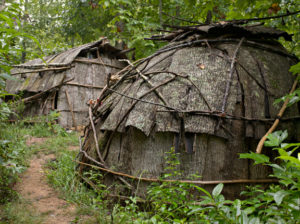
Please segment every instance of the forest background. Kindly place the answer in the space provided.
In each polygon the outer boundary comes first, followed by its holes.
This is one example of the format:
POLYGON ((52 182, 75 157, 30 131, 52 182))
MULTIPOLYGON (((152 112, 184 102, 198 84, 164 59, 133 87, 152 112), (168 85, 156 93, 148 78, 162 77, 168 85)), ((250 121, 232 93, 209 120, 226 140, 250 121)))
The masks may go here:
MULTIPOLYGON (((5 80, 14 79, 10 74, 11 66, 35 58, 58 53, 72 47, 97 40, 104 36, 108 37, 113 45, 124 48, 136 48, 129 56, 133 59, 138 59, 149 55, 165 44, 164 42, 155 42, 143 39, 170 30, 170 26, 180 26, 201 24, 210 20, 214 22, 242 19, 272 17, 254 22, 263 22, 267 25, 293 34, 292 42, 280 41, 290 52, 300 58, 300 16, 299 12, 300 8, 299 0, 170 0, 166 1, 160 0, 22 0, 10 1, 0 0, 0 175, 0 196, 3 191, 7 196, 7 188, 10 188, 10 183, 14 183, 16 175, 24 170, 23 159, 25 150, 20 137, 16 136, 16 130, 12 129, 9 133, 3 131, 10 128, 4 121, 8 119, 11 112, 10 105, 1 99, 9 94, 5 92, 5 80), (284 14, 291 14, 288 16, 280 17, 284 14)), ((191 207, 192 203, 179 207, 178 200, 187 202, 181 198, 176 198, 178 189, 189 189, 191 186, 176 186, 172 188, 168 186, 162 186, 152 188, 153 195, 155 195, 154 205, 164 208, 163 203, 168 200, 175 203, 171 213, 164 210, 155 209, 155 215, 150 213, 146 218, 165 220, 176 217, 182 219, 181 223, 185 223, 187 216, 197 219, 209 213, 213 223, 216 219, 222 220, 229 217, 229 221, 225 219, 224 223, 237 223, 230 220, 240 220, 241 214, 252 216, 249 223, 259 223, 257 217, 268 217, 275 216, 290 223, 300 223, 294 220, 299 220, 300 160, 291 157, 286 153, 291 147, 300 148, 300 142, 279 148, 280 154, 285 162, 281 168, 277 164, 268 164, 278 171, 274 176, 281 180, 281 186, 277 186, 266 192, 257 191, 261 195, 257 198, 257 192, 253 191, 254 199, 243 201, 236 200, 229 203, 234 206, 228 207, 220 195, 223 186, 218 185, 205 202, 215 205, 204 210, 198 207, 191 207)), ((137 213, 136 202, 132 203, 126 207, 132 210, 126 210, 127 217, 136 218, 145 217, 143 213, 137 213)), ((69 170, 73 172, 72 175, 65 175, 59 168, 65 166, 58 166, 57 171, 53 177, 56 181, 60 176, 72 178, 74 173, 71 158, 69 170)), ((300 87, 294 93, 289 96, 291 104, 300 101, 300 87)), ((277 141, 272 146, 279 146, 283 138, 281 133, 273 138, 277 141)), ((269 160, 263 155, 256 155, 255 159, 267 164, 269 160)), ((295 74, 300 73, 300 62, 290 70, 295 74)), ((65 186, 69 186, 64 178, 58 182, 65 186)), ((66 163, 65 159, 57 160, 66 163)), ((74 190, 70 186, 70 191, 74 190)), ((69 182, 73 183, 74 179, 69 182)))
MULTIPOLYGON (((100 39, 103 35, 109 38, 113 44, 125 48, 136 48, 135 53, 132 57, 136 59, 147 56, 165 44, 143 39, 159 33, 163 30, 170 30, 167 25, 177 26, 201 24, 205 22, 209 13, 212 17, 210 21, 215 21, 276 16, 300 10, 300 3, 296 0, 217 0, 213 1, 205 0, 108 0, 33 0, 3 1, 0 14, 13 18, 13 29, 24 35, 13 35, 7 30, 1 30, 0 39, 9 39, 1 43, 2 50, 9 49, 9 52, 1 53, 1 63, 19 63, 34 58, 38 55, 48 55, 60 52, 72 47, 100 39), (11 13, 5 15, 7 11, 11 13), (33 37, 26 36, 24 33, 33 37)), ((268 26, 280 29, 294 35, 292 42, 288 43, 281 41, 290 52, 300 56, 299 44, 300 34, 300 22, 299 13, 286 17, 257 21, 263 22, 268 26)), ((9 25, 7 20, 2 17, 0 20, 2 27, 9 25)))

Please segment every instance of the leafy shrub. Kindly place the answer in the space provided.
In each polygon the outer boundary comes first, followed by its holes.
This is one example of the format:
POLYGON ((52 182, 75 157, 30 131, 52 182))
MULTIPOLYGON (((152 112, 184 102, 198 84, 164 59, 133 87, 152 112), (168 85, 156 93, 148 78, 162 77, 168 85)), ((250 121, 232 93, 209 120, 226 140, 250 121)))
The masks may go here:
POLYGON ((23 120, 15 124, 10 124, 5 122, 8 118, 11 111, 9 107, 6 103, 2 102, 0 105, 0 130, 1 128, 0 137, 0 203, 4 203, 8 200, 12 199, 15 193, 12 189, 13 184, 17 181, 18 175, 26 169, 26 160, 32 152, 25 144, 26 136, 47 137, 53 135, 54 131, 58 136, 64 136, 68 133, 60 126, 56 124, 52 125, 53 120, 57 119, 57 113, 50 114, 50 115, 43 118, 43 119, 51 121, 51 126, 47 123, 37 123, 31 126, 25 126, 23 120))
MULTIPOLYGON (((125 223, 217 223, 221 224, 234 223, 287 223, 296 224, 300 222, 300 153, 297 154, 298 158, 292 156, 300 146, 300 143, 292 143, 290 144, 282 143, 287 136, 287 132, 278 131, 268 136, 267 146, 276 147, 272 149, 277 151, 279 155, 277 158, 278 163, 270 162, 270 158, 265 155, 251 153, 241 154, 240 158, 253 159, 256 164, 264 164, 273 168, 274 173, 271 175, 279 180, 279 184, 272 184, 265 191, 261 186, 247 187, 249 188, 241 194, 247 198, 244 200, 237 199, 233 201, 225 199, 221 193, 224 185, 219 183, 211 193, 198 186, 191 184, 176 182, 164 182, 152 185, 148 191, 150 206, 147 212, 139 210, 137 203, 137 198, 131 197, 126 203, 126 207, 122 209, 119 205, 115 207, 116 216, 125 223), (196 201, 194 195, 195 191, 202 195, 200 201, 196 201)), ((175 178, 180 176, 177 167, 179 163, 175 153, 171 150, 168 154, 166 172, 162 179, 171 177, 175 178)))
POLYGON ((15 132, 14 133, 10 132, 13 130, 4 129, 4 125, 1 125, 0 142, 0 203, 4 202, 11 197, 15 193, 11 189, 12 185, 17 181, 18 174, 25 170, 26 166, 25 159, 26 150, 27 148, 25 144, 24 139, 15 132))
POLYGON ((96 195, 92 191, 88 191, 84 185, 84 184, 80 182, 75 171, 75 166, 73 161, 75 157, 76 153, 74 152, 70 152, 64 151, 66 152, 61 153, 55 161, 51 161, 48 165, 47 176, 49 183, 60 190, 66 196, 68 196, 68 200, 75 202, 87 204, 91 204, 96 195))

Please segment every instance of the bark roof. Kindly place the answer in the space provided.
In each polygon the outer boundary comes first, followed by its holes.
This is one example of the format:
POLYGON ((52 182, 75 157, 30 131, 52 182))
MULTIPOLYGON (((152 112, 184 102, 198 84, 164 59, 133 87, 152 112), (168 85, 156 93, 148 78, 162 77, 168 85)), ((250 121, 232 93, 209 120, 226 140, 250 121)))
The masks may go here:
MULTIPOLYGON (((225 119, 218 125, 220 117, 230 115, 246 118, 248 123, 245 136, 260 138, 264 134, 265 124, 263 120, 269 118, 275 118, 279 108, 273 105, 273 100, 286 94, 293 82, 293 77, 288 71, 290 66, 296 62, 293 57, 289 57, 285 50, 278 44, 274 44, 274 42, 260 43, 245 39, 240 48, 237 48, 240 38, 222 39, 212 39, 202 40, 200 36, 199 39, 186 39, 180 42, 173 42, 158 51, 144 60, 137 68, 123 74, 120 82, 111 87, 113 91, 109 92, 109 97, 104 99, 102 106, 98 109, 98 113, 102 119, 101 130, 124 132, 126 127, 133 126, 148 135, 153 131, 160 132, 174 132, 179 133, 183 130, 187 132, 212 134, 226 138, 230 138, 233 119, 225 119), (172 78, 175 79, 159 87, 155 91, 145 94, 150 90, 172 78), (263 121, 263 126, 257 124, 252 126, 251 119, 263 121), (232 79, 230 79, 232 60, 236 61, 232 79), (228 85, 230 86, 228 98, 226 100, 225 93, 228 85), (237 51, 237 56, 234 60, 234 51, 237 51), (142 76, 147 77, 147 82, 142 76)), ((287 115, 298 115, 298 111, 293 107, 287 115)))
POLYGON ((118 49, 114 47, 109 44, 106 38, 104 38, 98 41, 82 45, 68 50, 64 52, 49 56, 45 57, 44 59, 38 58, 19 65, 15 65, 11 72, 12 76, 15 74, 19 81, 9 80, 7 83, 6 90, 11 93, 17 93, 21 91, 36 92, 40 92, 51 88, 61 83, 65 77, 65 73, 64 70, 50 70, 54 68, 59 68, 71 69, 71 65, 78 56, 87 52, 96 47, 100 49, 101 53, 112 55, 116 58, 126 58, 126 56, 118 49), (44 69, 49 71, 39 72, 44 69))

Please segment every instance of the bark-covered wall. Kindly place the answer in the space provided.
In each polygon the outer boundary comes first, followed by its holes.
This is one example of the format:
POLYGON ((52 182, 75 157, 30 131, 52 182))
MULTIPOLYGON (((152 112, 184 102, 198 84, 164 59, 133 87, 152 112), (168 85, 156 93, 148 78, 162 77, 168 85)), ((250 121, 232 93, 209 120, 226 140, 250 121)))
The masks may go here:
MULTIPOLYGON (((101 88, 90 88, 79 86, 68 85, 66 84, 61 87, 58 94, 57 110, 60 112, 59 123, 64 127, 72 127, 74 126, 68 102, 67 100, 66 91, 68 92, 70 103, 75 116, 76 124, 77 125, 83 126, 88 124, 88 109, 87 102, 91 99, 97 99, 101 91, 101 88)), ((92 64, 78 62, 74 62, 74 67, 67 71, 66 76, 66 80, 73 78, 72 83, 77 83, 83 85, 91 86, 104 87, 107 81, 107 77, 109 73, 114 74, 121 69, 119 69, 110 67, 97 64, 92 64)), ((116 59, 110 58, 106 55, 101 55, 102 61, 107 64, 121 68, 124 68, 124 63, 117 61, 116 59)), ((96 60, 100 63, 99 59, 96 60)), ((95 59, 91 60, 91 61, 95 61, 95 59)))
MULTIPOLYGON (((100 150, 104 155, 107 165, 111 169, 136 176, 151 177, 159 177, 164 171, 165 162, 164 155, 173 146, 177 136, 182 136, 180 145, 193 145, 191 153, 191 147, 181 147, 177 149, 180 154, 180 168, 186 180, 192 174, 199 174, 203 180, 266 179, 270 171, 267 167, 258 166, 252 167, 249 161, 238 159, 240 153, 254 151, 259 139, 265 134, 280 109, 280 105, 273 105, 274 100, 288 93, 292 85, 294 77, 288 71, 295 60, 286 56, 283 49, 278 45, 260 43, 258 47, 246 41, 238 48, 238 40, 232 43, 214 43, 197 46, 174 49, 176 43, 163 48, 164 52, 148 60, 123 78, 123 82, 114 87, 115 92, 109 95, 98 110, 98 119, 96 125, 100 150), (146 94, 150 90, 173 77, 173 80, 146 94), (147 77, 148 81, 143 78, 140 73, 147 77), (228 89, 228 98, 224 97, 228 89), (230 81, 230 73, 234 74, 230 81), (236 59, 233 54, 237 51, 236 59), (234 59, 235 66, 231 67, 234 59)), ((288 119, 299 115, 299 109, 295 105, 287 109, 278 129, 288 129, 290 138, 299 139, 299 119, 288 119)), ((87 153, 97 159, 91 127, 87 133, 83 148, 87 153)), ((225 194, 232 197, 239 195, 242 185, 228 185, 225 189, 225 194)), ((82 157, 83 161, 90 162, 87 158, 82 157)))

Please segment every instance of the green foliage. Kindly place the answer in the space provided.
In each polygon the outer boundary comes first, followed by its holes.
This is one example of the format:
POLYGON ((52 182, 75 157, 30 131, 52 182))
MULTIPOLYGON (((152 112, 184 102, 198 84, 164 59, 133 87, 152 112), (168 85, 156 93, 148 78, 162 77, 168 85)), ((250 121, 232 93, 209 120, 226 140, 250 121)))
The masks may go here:
MULTIPOLYGON (((115 216, 124 223, 217 223, 221 224, 236 223, 299 223, 300 217, 300 154, 297 159, 291 155, 300 147, 300 143, 295 143, 291 144, 281 143, 286 136, 286 132, 278 132, 268 139, 274 142, 269 145, 276 145, 281 147, 274 148, 279 154, 278 159, 281 163, 274 163, 266 156, 253 153, 247 154, 241 154, 241 158, 249 158, 254 160, 255 164, 264 164, 273 168, 274 172, 272 176, 279 179, 279 185, 270 185, 266 190, 260 186, 248 187, 247 191, 241 193, 247 199, 226 200, 221 193, 224 186, 223 184, 218 184, 211 193, 198 186, 179 182, 155 184, 150 187, 148 192, 151 209, 146 211, 139 210, 137 204, 137 198, 131 198, 126 203, 126 208, 115 207, 115 216), (200 195, 201 201, 196 200, 195 195, 200 195)), ((177 170, 178 163, 177 156, 173 151, 168 153, 166 171, 168 172, 163 177, 178 177, 180 174, 177 170)))
MULTIPOLYGON (((5 3, 1 5, 0 18, 0 40, 1 38, 0 47, 0 73, 5 72, 7 76, 10 70, 10 66, 15 63, 20 59, 22 53, 25 49, 21 45, 22 40, 26 39, 29 42, 34 42, 35 45, 39 46, 39 42, 32 36, 22 31, 21 17, 22 11, 18 3, 5 3)), ((39 55, 35 55, 36 58, 39 55)))
MULTIPOLYGON (((61 136, 67 137, 68 136, 66 132, 62 127, 58 125, 52 123, 58 118, 59 114, 53 111, 49 116, 41 117, 39 118, 45 121, 28 127, 27 128, 24 121, 14 124, 5 123, 4 121, 7 119, 11 112, 10 109, 6 103, 2 102, 0 105, 0 156, 0 204, 10 199, 14 195, 14 191, 12 189, 13 184, 17 181, 18 175, 26 169, 26 160, 30 154, 34 152, 33 150, 29 150, 25 143, 26 139, 25 136, 47 137, 55 135, 56 136, 55 140, 57 141, 61 138, 56 137, 61 136)), ((61 145, 65 145, 67 143, 72 143, 66 140, 65 138, 61 145)))
POLYGON ((63 153, 59 154, 58 158, 54 161, 52 161, 47 165, 49 169, 47 172, 47 175, 49 183, 60 190, 63 194, 68 197, 66 198, 71 201, 90 205, 96 197, 96 194, 92 193, 92 192, 87 190, 83 183, 78 180, 76 172, 74 172, 74 168, 75 170, 73 159, 75 158, 76 152, 70 152, 64 151, 63 153))
POLYGON ((42 224, 42 218, 35 214, 35 212, 30 206, 31 203, 27 201, 21 199, 15 200, 17 201, 7 203, 7 204, 0 206, 0 224, 14 223, 31 224, 42 224))
POLYGON ((103 201, 103 195, 107 193, 106 188, 101 182, 101 174, 92 170, 88 171, 83 174, 84 178, 86 178, 92 183, 93 189, 89 189, 85 183, 81 181, 80 177, 76 169, 76 164, 74 162, 79 151, 69 151, 71 150, 66 148, 72 146, 78 146, 78 134, 69 134, 66 136, 53 136, 43 144, 39 146, 48 153, 52 152, 56 154, 56 159, 48 162, 46 166, 46 173, 48 182, 60 192, 62 197, 67 200, 75 203, 78 205, 77 216, 74 221, 76 223, 83 223, 79 222, 81 216, 90 217, 85 223, 109 223, 110 217, 107 217, 107 209, 105 201, 103 201))
MULTIPOLYGON (((188 205, 191 201, 191 195, 190 191, 195 187, 193 185, 177 182, 163 182, 158 184, 154 184, 149 188, 148 193, 148 199, 152 202, 153 210, 153 215, 151 219, 159 221, 164 221, 180 220, 180 223, 183 223, 187 221, 188 213, 189 212, 188 205)), ((165 168, 166 173, 163 175, 162 180, 169 178, 178 178, 182 177, 181 172, 178 171, 178 166, 180 163, 178 159, 178 155, 175 153, 173 147, 170 152, 167 152, 167 156, 165 157, 167 166, 165 168)))
POLYGON ((269 157, 265 155, 261 154, 253 153, 255 152, 251 152, 247 154, 245 153, 240 155, 240 158, 249 159, 250 159, 254 160, 254 164, 264 164, 268 162, 269 162, 269 157))
POLYGON ((49 130, 58 135, 63 136, 67 136, 67 134, 64 128, 62 128, 58 123, 57 125, 57 121, 60 115, 60 113, 55 111, 51 111, 49 115, 46 116, 47 126, 48 124, 48 130, 49 130))
POLYGON ((299 62, 295 65, 291 66, 290 71, 291 72, 295 75, 298 74, 300 74, 300 62, 299 62))
POLYGON ((6 104, 8 103, 3 102, 1 103, 0 104, 0 122, 6 121, 12 112, 11 111, 8 105, 6 104))
POLYGON ((29 123, 33 123, 35 124, 30 126, 26 129, 28 130, 30 135, 38 137, 47 137, 55 135, 58 136, 67 136, 65 129, 58 124, 57 125, 57 120, 59 117, 60 113, 59 113, 55 111, 51 111, 48 115, 41 116, 41 115, 33 117, 26 117, 23 119, 18 121, 21 125, 25 126, 29 123))
MULTIPOLYGON (((299 10, 299 4, 294 0, 283 0, 277 1, 265 0, 261 1, 243 0, 236 1, 224 0, 209 1, 207 0, 174 0, 167 1, 157 0, 148 0, 144 1, 138 0, 101 0, 97 1, 93 0, 73 0, 69 1, 63 0, 49 2, 42 0, 32 0, 29 5, 28 0, 22 3, 25 10, 22 17, 20 26, 22 30, 35 36, 41 44, 43 50, 49 54, 56 53, 72 46, 97 40, 102 36, 106 36, 115 43, 124 42, 128 48, 135 47, 137 59, 149 55, 164 44, 143 39, 161 32, 157 29, 167 29, 164 24, 179 26, 186 25, 192 25, 205 22, 207 14, 210 11, 212 15, 212 21, 271 16, 286 13, 288 9, 291 12, 299 10)), ((267 25, 279 28, 295 35, 292 43, 281 41, 292 52, 299 56, 299 15, 294 15, 288 17, 269 20, 265 21, 267 25)), ((29 41, 26 40, 20 45, 28 51, 39 52, 41 51, 29 41)))
POLYGON ((267 136, 267 139, 264 144, 267 147, 273 147, 280 146, 281 143, 288 137, 288 133, 287 130, 283 131, 279 130, 281 131, 277 131, 272 133, 267 136))
POLYGON ((26 145, 25 144, 25 140, 17 126, 12 126, 4 125, 0 123, 1 132, 0 133, 0 204, 4 202, 14 196, 14 192, 11 188, 18 178, 18 174, 25 170, 26 166, 26 155, 28 154, 26 145))

